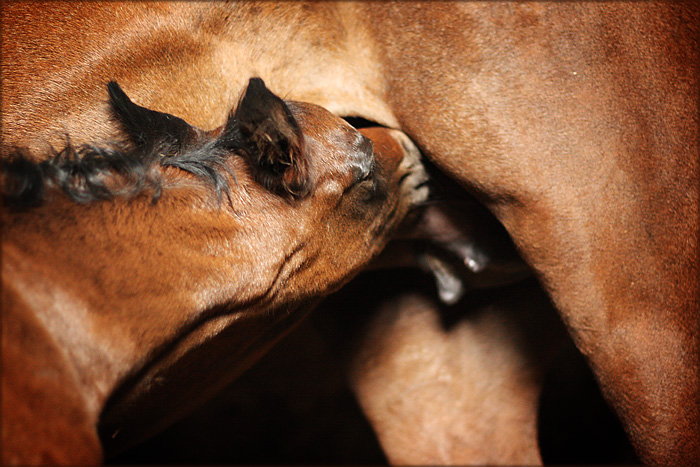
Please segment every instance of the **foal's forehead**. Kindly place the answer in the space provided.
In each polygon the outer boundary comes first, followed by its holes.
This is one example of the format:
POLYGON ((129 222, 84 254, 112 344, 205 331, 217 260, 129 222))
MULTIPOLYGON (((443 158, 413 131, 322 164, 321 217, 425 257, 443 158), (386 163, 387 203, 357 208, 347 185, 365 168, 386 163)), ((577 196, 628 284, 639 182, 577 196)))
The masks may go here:
POLYGON ((289 102, 288 106, 299 125, 307 141, 316 140, 328 150, 339 150, 344 152, 370 154, 374 151, 372 142, 346 121, 322 107, 310 103, 294 102, 289 102))
POLYGON ((345 135, 349 138, 356 138, 359 132, 347 122, 324 108, 314 104, 294 101, 287 103, 290 110, 304 133, 308 133, 317 136, 321 136, 325 133, 341 134, 345 135))

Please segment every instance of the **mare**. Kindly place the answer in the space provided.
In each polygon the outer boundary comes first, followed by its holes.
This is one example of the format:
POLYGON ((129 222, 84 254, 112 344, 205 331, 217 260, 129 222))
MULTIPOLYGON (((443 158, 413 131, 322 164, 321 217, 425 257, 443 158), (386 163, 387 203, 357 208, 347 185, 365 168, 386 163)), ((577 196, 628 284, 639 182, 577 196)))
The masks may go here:
MULTIPOLYGON (((698 296, 698 8, 693 2, 241 2, 51 3, 14 2, 3 5, 2 136, 5 142, 39 148, 68 134, 76 141, 113 137, 101 91, 102 82, 117 78, 147 106, 179 115, 202 128, 220 127, 226 109, 250 76, 261 76, 279 94, 324 106, 337 115, 359 117, 405 132, 431 161, 489 209, 503 225, 556 308, 570 334, 595 373, 600 388, 620 418, 643 463, 658 465, 696 465, 700 463, 700 316, 698 296)), ((516 340, 493 338, 505 355, 522 356, 524 351, 516 340)), ((485 365, 474 380, 495 381, 503 377, 485 365)), ((494 412, 517 402, 510 398, 492 406, 494 412)), ((483 426, 497 434, 500 427, 483 426)))
POLYGON ((399 131, 380 129, 374 132, 380 151, 392 141, 391 152, 385 151, 380 161, 375 157, 371 140, 325 109, 311 104, 280 100, 258 79, 251 79, 241 100, 220 128, 204 132, 179 118, 135 105, 114 81, 108 86, 112 116, 128 137, 128 142, 109 145, 68 146, 38 162, 19 148, 2 159, 2 465, 95 464, 104 459, 97 426, 108 427, 112 436, 122 430, 144 436, 160 429, 237 376, 305 315, 317 298, 340 287, 378 253, 412 205, 423 201, 428 191, 418 152, 399 131))

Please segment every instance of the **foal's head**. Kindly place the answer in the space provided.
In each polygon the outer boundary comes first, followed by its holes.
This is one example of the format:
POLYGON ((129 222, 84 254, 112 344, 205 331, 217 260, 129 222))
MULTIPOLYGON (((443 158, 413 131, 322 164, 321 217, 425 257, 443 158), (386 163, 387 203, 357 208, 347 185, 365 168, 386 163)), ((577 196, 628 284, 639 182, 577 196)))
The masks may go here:
POLYGON ((262 80, 255 78, 250 81, 237 106, 229 114, 224 125, 211 131, 201 130, 174 116, 134 104, 115 81, 108 84, 109 103, 114 121, 121 127, 126 138, 122 142, 105 146, 87 145, 76 148, 70 145, 37 164, 19 154, 2 161, 3 203, 17 211, 44 203, 47 197, 64 196, 81 203, 112 199, 150 196, 154 205, 163 197, 191 203, 196 199, 209 209, 219 209, 234 214, 240 226, 252 233, 246 241, 254 245, 258 236, 261 248, 271 248, 265 241, 274 238, 278 244, 291 243, 303 244, 311 255, 295 271, 306 270, 310 260, 322 270, 312 268, 316 291, 324 290, 323 284, 332 285, 365 262, 382 247, 391 229, 401 220, 411 203, 422 200, 427 192, 421 186, 424 176, 416 150, 408 141, 401 150, 386 151, 382 158, 375 157, 372 141, 323 108, 308 103, 285 102, 266 88, 262 80))

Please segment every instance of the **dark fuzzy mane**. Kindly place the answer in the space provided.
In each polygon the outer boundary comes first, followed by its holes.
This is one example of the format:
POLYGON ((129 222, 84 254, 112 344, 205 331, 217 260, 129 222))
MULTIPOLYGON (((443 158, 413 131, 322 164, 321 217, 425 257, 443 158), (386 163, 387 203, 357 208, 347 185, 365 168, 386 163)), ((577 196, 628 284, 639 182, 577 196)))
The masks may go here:
POLYGON ((68 144, 60 151, 53 150, 42 162, 33 161, 25 149, 16 149, 0 161, 0 172, 3 178, 2 194, 4 205, 14 209, 21 210, 38 205, 45 201, 47 190, 60 189, 76 202, 82 203, 113 198, 121 194, 125 195, 139 192, 147 185, 153 186, 156 198, 160 190, 160 182, 151 173, 146 158, 135 158, 119 148, 102 148, 94 146, 83 146, 79 148, 68 144), (116 178, 121 176, 125 178, 118 191, 114 187, 116 178))
POLYGON ((76 147, 68 142, 61 151, 52 149, 41 162, 35 162, 25 149, 14 148, 0 160, 0 177, 3 204, 15 210, 22 210, 45 202, 47 192, 54 189, 60 190, 79 203, 111 199, 118 196, 134 196, 148 189, 152 190, 154 203, 160 197, 163 187, 158 167, 172 166, 194 175, 212 186, 219 200, 229 189, 224 173, 229 173, 229 167, 224 163, 240 146, 228 131, 218 138, 209 137, 177 117, 143 108, 131 102, 115 82, 108 85, 113 117, 122 127, 127 136, 125 143, 107 144, 103 146, 87 145, 76 147))
POLYGON ((219 200, 224 193, 228 196, 228 184, 222 172, 230 170, 224 163, 230 152, 211 143, 169 156, 162 156, 168 149, 161 146, 154 146, 148 153, 138 149, 125 149, 119 145, 104 147, 85 145, 78 147, 68 144, 60 151, 53 150, 49 157, 39 162, 34 161, 25 150, 15 149, 0 161, 0 179, 2 183, 3 204, 15 210, 21 210, 42 204, 45 200, 47 192, 58 188, 76 202, 84 204, 99 200, 108 200, 119 196, 132 197, 148 189, 152 191, 154 203, 159 199, 163 187, 158 166, 173 166, 190 173, 211 185, 214 189, 219 200))

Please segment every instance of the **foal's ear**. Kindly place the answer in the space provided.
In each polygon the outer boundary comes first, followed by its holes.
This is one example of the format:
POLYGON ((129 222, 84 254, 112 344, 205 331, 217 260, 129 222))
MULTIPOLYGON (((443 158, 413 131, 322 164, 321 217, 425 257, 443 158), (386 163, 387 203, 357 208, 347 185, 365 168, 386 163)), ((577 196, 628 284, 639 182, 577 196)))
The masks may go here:
POLYGON ((145 108, 133 103, 130 99, 116 82, 110 81, 107 86, 113 115, 125 131, 131 143, 142 149, 147 148, 151 149, 159 145, 161 151, 168 153, 179 153, 196 138, 196 129, 183 120, 172 115, 145 108))
POLYGON ((244 151, 249 158, 256 180, 268 189, 279 194, 290 194, 300 198, 309 192, 308 165, 303 152, 303 136, 299 126, 284 101, 271 92, 260 78, 251 78, 233 118, 239 129, 244 151))

